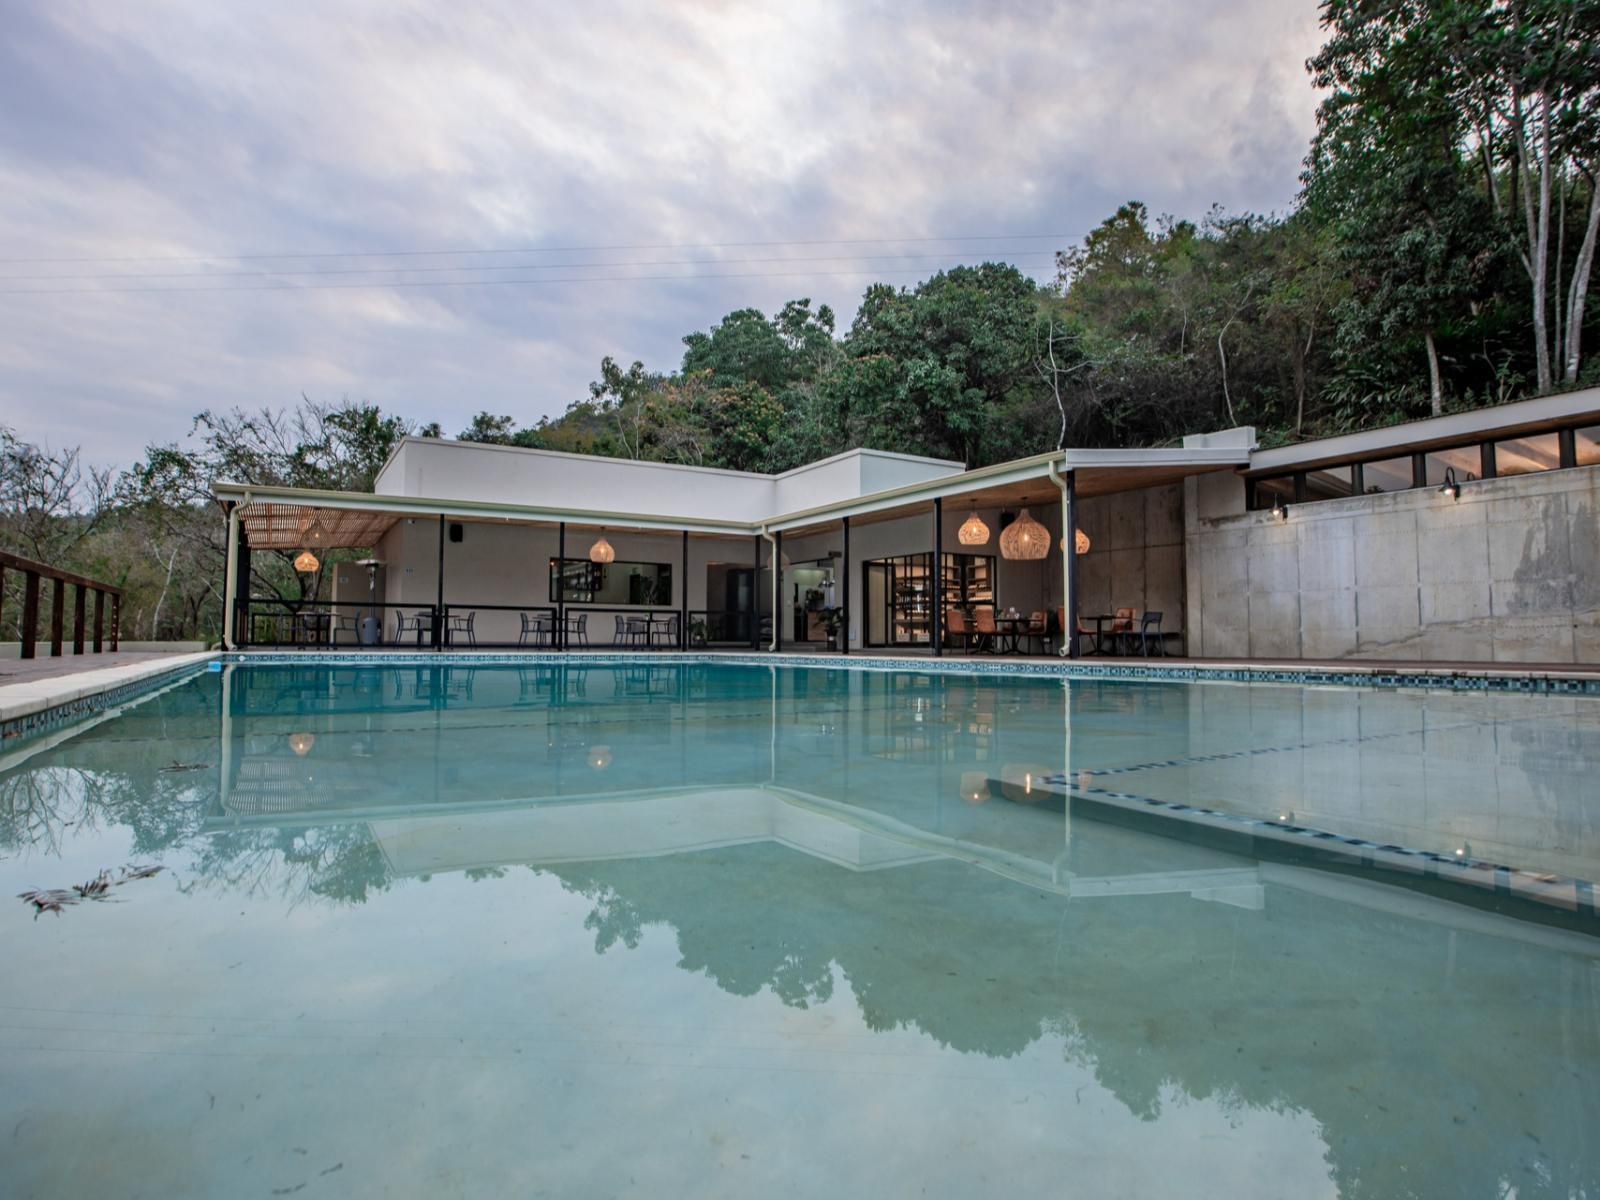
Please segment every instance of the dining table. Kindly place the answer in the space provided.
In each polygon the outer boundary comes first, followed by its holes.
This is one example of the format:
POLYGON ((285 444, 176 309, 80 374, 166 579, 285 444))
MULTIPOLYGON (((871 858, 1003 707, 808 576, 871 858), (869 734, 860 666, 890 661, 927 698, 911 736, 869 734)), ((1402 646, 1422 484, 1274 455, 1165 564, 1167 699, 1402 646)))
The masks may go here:
POLYGON ((291 643, 303 645, 324 645, 330 640, 332 615, 328 612, 319 610, 301 610, 291 613, 291 643))
POLYGON ((1022 637, 1027 633, 1032 617, 1025 615, 996 615, 994 619, 996 630, 996 652, 1002 654, 1020 654, 1022 637))
POLYGON ((1115 621, 1115 614, 1095 614, 1080 617, 1081 620, 1093 621, 1095 627, 1094 634, 1094 648, 1093 653, 1098 656, 1105 653, 1104 645, 1107 625, 1115 621))

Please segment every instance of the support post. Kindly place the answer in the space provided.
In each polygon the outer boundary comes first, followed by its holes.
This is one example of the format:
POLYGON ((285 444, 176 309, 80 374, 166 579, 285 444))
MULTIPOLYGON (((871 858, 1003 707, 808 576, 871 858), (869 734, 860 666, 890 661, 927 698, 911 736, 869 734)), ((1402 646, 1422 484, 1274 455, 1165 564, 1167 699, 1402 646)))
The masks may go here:
POLYGON ((942 513, 942 497, 935 497, 933 504, 933 557, 931 575, 931 598, 930 639, 933 656, 943 656, 943 642, 942 513))
POLYGON ((110 650, 113 654, 118 651, 120 638, 120 621, 121 591, 112 593, 112 610, 111 621, 110 650))
POLYGON ((556 564, 556 589, 555 600, 557 609, 556 624, 556 632, 552 642, 558 649, 565 650, 567 646, 567 636, 564 603, 566 524, 563 520, 558 526, 558 552, 556 564))
POLYGON ((94 594, 93 627, 93 652, 97 654, 103 652, 104 632, 104 602, 106 594, 103 589, 96 588, 94 594))
POLYGON ((64 627, 65 591, 65 581, 59 578, 53 579, 50 631, 50 657, 58 657, 62 656, 64 627))
POLYGON ((851 615, 849 585, 851 570, 850 541, 850 519, 848 515, 842 518, 842 537, 841 582, 840 593, 842 617, 840 632, 840 652, 847 656, 850 648, 850 623, 851 615))
POLYGON ((783 587, 782 554, 782 530, 774 534, 772 561, 772 567, 774 575, 774 610, 773 615, 774 629, 773 650, 781 653, 783 640, 783 611, 787 606, 785 602, 783 587))
POLYGON ((1079 615, 1079 599, 1077 578, 1075 470, 1068 470, 1065 474, 1065 487, 1063 491, 1063 554, 1064 590, 1063 594, 1064 620, 1063 637, 1067 639, 1070 659, 1079 657, 1079 638, 1077 634, 1079 615))
POLYGON ((239 534, 240 530, 238 504, 230 501, 227 505, 226 553, 223 598, 222 629, 222 643, 225 650, 237 649, 237 633, 239 625, 237 567, 239 534))
POLYGON ((81 656, 85 651, 86 601, 86 586, 80 583, 74 586, 73 654, 81 656))
POLYGON ((20 657, 26 659, 34 658, 36 654, 39 609, 40 577, 35 571, 24 571, 24 601, 22 621, 20 631, 20 657))
POLYGON ((759 613, 762 537, 759 533, 753 536, 753 569, 750 592, 750 631, 749 638, 752 651, 760 650, 759 627, 759 613))
POLYGON ((682 533, 682 547, 681 551, 682 573, 680 584, 680 612, 678 646, 680 652, 688 648, 688 589, 689 533, 686 528, 682 533))
POLYGON ((432 643, 435 650, 442 649, 445 640, 444 587, 446 524, 445 516, 441 512, 438 519, 438 542, 436 603, 433 614, 432 643))
MULTIPOLYGON (((234 639, 237 648, 246 648, 250 643, 251 625, 250 612, 252 557, 247 532, 241 525, 238 552, 238 559, 235 577, 235 588, 234 639)), ((381 644, 381 626, 379 639, 381 644)))

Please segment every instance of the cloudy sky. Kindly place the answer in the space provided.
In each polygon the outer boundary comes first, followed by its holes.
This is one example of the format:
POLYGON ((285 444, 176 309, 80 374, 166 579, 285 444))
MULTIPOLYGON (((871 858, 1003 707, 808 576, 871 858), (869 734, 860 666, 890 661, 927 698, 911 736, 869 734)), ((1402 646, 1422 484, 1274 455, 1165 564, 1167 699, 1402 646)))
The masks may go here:
POLYGON ((1292 200, 1316 105, 1302 63, 1319 43, 1315 0, 1061 0, 1053 4, 667 3, 556 5, 360 0, 219 5, 205 0, 0 0, 0 424, 104 462, 128 462, 148 442, 182 438, 198 409, 353 397, 454 432, 483 408, 531 422, 583 396, 603 354, 674 367, 682 335, 742 306, 771 311, 795 296, 835 305, 842 330, 871 279, 907 284, 954 263, 999 256, 1047 279, 1051 251, 1075 241, 1125 199, 1143 199, 1155 211, 1197 216, 1215 201, 1233 209, 1280 210, 1292 200))

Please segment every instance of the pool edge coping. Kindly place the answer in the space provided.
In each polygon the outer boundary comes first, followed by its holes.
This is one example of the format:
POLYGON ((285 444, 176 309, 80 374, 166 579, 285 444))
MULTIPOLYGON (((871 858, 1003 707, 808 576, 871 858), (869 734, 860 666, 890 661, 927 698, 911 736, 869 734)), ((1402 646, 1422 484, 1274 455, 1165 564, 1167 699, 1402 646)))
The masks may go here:
POLYGON ((893 671, 932 674, 1034 676, 1075 680, 1270 682, 1339 686, 1499 691, 1600 696, 1600 675, 1551 665, 1548 670, 1512 670, 1496 665, 1398 669, 1367 663, 1337 668, 1324 665, 1301 667, 1282 662, 1229 661, 1170 665, 1145 661, 1127 663, 956 658, 907 658, 895 656, 708 651, 449 651, 379 650, 345 651, 308 649, 304 650, 248 650, 220 653, 223 662, 281 665, 318 663, 328 665, 474 666, 491 665, 664 665, 672 663, 893 671))
POLYGON ((221 651, 200 651, 172 655, 161 659, 88 670, 0 686, 0 741, 9 746, 17 739, 36 735, 133 699, 183 673, 190 672, 221 655, 221 651))

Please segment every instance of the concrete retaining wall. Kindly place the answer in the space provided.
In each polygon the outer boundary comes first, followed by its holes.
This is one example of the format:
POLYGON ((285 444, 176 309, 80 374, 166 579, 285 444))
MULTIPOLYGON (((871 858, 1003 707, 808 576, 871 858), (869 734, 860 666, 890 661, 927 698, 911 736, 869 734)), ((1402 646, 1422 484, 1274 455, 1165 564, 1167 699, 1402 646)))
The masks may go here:
POLYGON ((1185 508, 1189 650, 1194 655, 1334 659, 1588 663, 1600 662, 1600 467, 1583 467, 1467 483, 1457 501, 1430 488, 1292 506, 1285 522, 1266 512, 1245 512, 1243 483, 1231 474, 1188 479, 1185 508))

